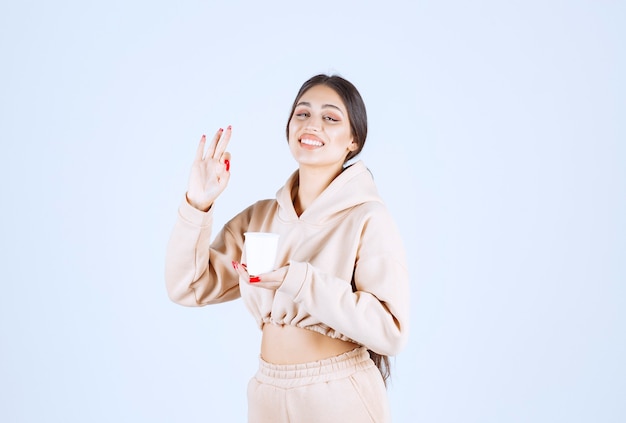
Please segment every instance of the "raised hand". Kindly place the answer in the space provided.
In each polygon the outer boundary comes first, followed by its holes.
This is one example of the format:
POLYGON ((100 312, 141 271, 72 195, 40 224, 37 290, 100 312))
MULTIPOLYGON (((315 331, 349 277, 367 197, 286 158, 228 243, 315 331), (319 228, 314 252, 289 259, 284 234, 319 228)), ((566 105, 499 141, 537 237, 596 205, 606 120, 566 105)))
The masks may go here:
POLYGON ((227 185, 230 177, 229 166, 230 168, 230 153, 226 152, 226 148, 230 139, 232 131, 231 125, 225 131, 220 128, 216 133, 205 152, 206 136, 202 135, 191 170, 187 195, 187 200, 189 204, 198 209, 203 211, 207 211, 219 195, 223 192, 227 185))

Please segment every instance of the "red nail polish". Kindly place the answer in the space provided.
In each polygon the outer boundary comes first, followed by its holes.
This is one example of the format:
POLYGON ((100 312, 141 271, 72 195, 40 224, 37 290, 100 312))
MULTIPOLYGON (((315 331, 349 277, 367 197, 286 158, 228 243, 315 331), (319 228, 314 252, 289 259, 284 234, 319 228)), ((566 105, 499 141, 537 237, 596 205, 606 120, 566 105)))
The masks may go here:
POLYGON ((236 270, 238 266, 237 262, 233 261, 231 263, 234 269, 236 270))
POLYGON ((225 168, 227 172, 229 171, 230 167, 230 161, 228 160, 224 160, 225 168))
POLYGON ((257 276, 251 276, 249 280, 251 282, 249 283, 260 282, 260 278, 257 276))
POLYGON ((232 126, 230 124, 227 128, 227 130, 232 130, 232 126))

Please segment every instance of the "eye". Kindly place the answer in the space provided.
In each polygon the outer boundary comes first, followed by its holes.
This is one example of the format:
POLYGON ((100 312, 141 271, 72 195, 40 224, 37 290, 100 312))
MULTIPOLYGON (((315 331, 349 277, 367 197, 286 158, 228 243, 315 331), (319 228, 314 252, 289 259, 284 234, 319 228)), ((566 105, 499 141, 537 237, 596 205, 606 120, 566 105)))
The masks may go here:
POLYGON ((298 118, 302 119, 306 118, 310 116, 309 112, 304 110, 297 110, 294 112, 294 116, 298 118))
POLYGON ((324 120, 332 122, 337 122, 340 120, 332 116, 330 116, 326 115, 328 116, 324 116, 324 120))

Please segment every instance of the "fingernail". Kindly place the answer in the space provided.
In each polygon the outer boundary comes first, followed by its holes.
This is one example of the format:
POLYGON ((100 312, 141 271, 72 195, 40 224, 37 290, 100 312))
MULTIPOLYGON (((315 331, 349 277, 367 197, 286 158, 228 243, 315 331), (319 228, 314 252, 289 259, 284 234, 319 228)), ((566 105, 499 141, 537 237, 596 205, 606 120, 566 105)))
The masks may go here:
POLYGON ((224 160, 225 168, 227 172, 229 171, 230 167, 230 161, 228 160, 224 160))
POLYGON ((227 130, 232 130, 232 126, 230 124, 227 128, 227 130))
POLYGON ((249 283, 260 282, 260 277, 256 276, 251 276, 249 280, 251 282, 249 283))
POLYGON ((238 267, 237 262, 233 261, 231 263, 234 269, 236 270, 237 268, 238 267))
POLYGON ((247 271, 247 265, 245 263, 241 263, 241 264, 247 271))

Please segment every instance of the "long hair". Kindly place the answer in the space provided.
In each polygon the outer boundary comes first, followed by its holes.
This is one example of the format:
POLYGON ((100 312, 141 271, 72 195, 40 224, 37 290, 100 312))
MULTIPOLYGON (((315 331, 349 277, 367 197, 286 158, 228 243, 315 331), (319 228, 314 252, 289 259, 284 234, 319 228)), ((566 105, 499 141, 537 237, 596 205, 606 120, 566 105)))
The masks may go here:
POLYGON ((376 366, 379 370, 383 379, 385 386, 387 386, 387 382, 391 375, 390 370, 390 364, 389 357, 385 355, 381 355, 374 352, 370 350, 368 350, 370 357, 376 366))
POLYGON ((332 89, 339 95, 346 107, 351 129, 351 133, 354 141, 358 146, 356 150, 349 153, 346 158, 346 162, 356 156, 363 148, 367 135, 367 115, 364 102, 360 94, 354 85, 345 79, 337 75, 318 74, 312 77, 303 84, 297 94, 293 103, 286 126, 286 131, 287 139, 289 139, 289 125, 295 109, 300 99, 306 91, 316 86, 321 85, 327 86, 332 89))

